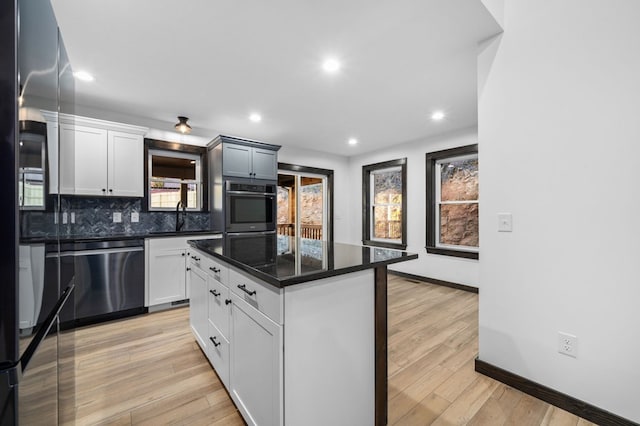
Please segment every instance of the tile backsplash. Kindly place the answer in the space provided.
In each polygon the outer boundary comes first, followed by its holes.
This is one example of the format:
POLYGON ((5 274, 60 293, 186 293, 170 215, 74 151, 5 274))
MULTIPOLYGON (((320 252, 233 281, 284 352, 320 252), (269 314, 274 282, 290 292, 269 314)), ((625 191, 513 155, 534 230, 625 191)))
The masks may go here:
MULTIPOLYGON (((98 198, 63 196, 60 199, 60 211, 59 224, 56 224, 53 212, 32 211, 23 211, 21 218, 21 237, 26 238, 55 236, 58 225, 60 237, 87 237, 107 235, 143 235, 155 232, 170 232, 175 231, 176 221, 176 211, 158 212, 142 212, 142 199, 132 198, 98 198), (114 222, 114 213, 121 213, 121 223, 114 222), (131 222, 132 213, 138 213, 139 222, 131 222), (66 213, 66 225, 63 218, 66 213), (71 223, 73 214, 75 223, 71 223)), ((198 231, 210 229, 210 218, 208 212, 187 212, 183 231, 198 231)))

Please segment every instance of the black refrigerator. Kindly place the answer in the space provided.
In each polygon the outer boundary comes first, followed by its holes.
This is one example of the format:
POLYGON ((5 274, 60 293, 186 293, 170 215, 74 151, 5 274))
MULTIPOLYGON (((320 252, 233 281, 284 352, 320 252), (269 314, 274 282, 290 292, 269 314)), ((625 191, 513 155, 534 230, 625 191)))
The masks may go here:
POLYGON ((47 253, 59 252, 60 234, 58 223, 60 200, 57 189, 57 113, 74 113, 74 85, 71 69, 49 0, 5 0, 0 3, 0 312, 0 425, 57 424, 64 419, 64 406, 73 407, 74 388, 72 371, 74 350, 73 330, 66 332, 60 329, 59 315, 74 304, 67 303, 74 290, 73 277, 61 282, 59 263, 43 261, 47 253))

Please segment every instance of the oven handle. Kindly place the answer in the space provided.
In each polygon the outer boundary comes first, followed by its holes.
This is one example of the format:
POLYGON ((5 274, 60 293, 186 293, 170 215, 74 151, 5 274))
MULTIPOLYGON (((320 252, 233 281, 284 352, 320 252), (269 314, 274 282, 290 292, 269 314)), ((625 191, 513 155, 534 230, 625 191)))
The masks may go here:
POLYGON ((265 235, 274 234, 275 236, 276 231, 264 231, 256 232, 252 231, 250 232, 244 232, 226 233, 227 236, 241 236, 250 237, 254 235, 265 235))
POLYGON ((276 197, 274 193, 264 193, 256 192, 236 191, 226 191, 227 194, 238 195, 255 196, 259 196, 261 197, 266 196, 272 198, 276 197))

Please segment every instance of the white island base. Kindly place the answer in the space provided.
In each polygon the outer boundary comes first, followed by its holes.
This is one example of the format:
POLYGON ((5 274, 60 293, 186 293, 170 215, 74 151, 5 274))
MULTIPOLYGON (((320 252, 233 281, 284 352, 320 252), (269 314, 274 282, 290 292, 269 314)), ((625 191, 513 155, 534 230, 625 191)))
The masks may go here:
POLYGON ((191 325, 196 339, 224 384, 247 424, 264 426, 275 425, 307 426, 344 425, 385 425, 387 414, 386 290, 386 265, 282 287, 270 285, 219 259, 192 248, 189 283, 191 287, 191 325))

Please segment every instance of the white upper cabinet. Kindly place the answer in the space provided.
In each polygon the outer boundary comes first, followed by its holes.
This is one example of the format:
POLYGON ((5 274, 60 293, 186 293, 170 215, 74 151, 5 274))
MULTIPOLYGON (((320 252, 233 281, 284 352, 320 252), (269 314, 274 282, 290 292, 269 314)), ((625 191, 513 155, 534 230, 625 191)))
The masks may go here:
POLYGON ((109 131, 107 140, 108 152, 108 187, 109 195, 140 197, 144 196, 144 148, 142 136, 123 132, 109 131))
POLYGON ((60 176, 59 189, 62 194, 100 196, 141 197, 144 195, 144 150, 143 135, 147 129, 135 126, 60 114, 60 176))

